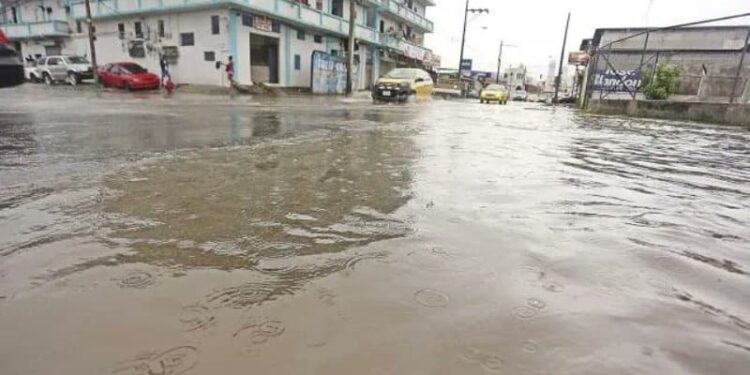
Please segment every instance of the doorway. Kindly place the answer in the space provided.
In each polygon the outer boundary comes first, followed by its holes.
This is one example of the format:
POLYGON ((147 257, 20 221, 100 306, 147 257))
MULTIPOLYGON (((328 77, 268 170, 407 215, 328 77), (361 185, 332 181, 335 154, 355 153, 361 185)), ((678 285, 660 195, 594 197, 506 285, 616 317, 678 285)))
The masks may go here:
POLYGON ((251 75, 253 82, 260 83, 279 83, 279 39, 251 33, 250 36, 250 49, 251 75))

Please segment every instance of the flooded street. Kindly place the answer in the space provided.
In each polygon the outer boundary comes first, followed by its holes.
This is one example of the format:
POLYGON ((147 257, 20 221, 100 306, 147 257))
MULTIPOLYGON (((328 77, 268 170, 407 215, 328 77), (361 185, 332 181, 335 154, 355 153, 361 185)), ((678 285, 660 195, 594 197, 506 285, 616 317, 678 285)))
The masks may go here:
POLYGON ((570 109, 515 102, 505 106, 441 100, 404 106, 372 105, 369 100, 319 97, 268 99, 211 96, 108 93, 28 85, 4 91, 0 111, 0 374, 64 374, 682 374, 747 374, 750 360, 750 129, 674 122, 585 115, 570 109))

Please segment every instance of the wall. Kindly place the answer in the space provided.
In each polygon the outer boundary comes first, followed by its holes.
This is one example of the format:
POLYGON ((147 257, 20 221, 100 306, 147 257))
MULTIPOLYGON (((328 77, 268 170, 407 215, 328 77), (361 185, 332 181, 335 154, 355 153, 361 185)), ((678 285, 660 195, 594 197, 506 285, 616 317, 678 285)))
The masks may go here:
POLYGON ((159 51, 162 46, 178 46, 179 58, 177 62, 170 65, 170 72, 175 83, 188 82, 194 84, 221 85, 224 80, 223 70, 215 70, 215 61, 204 61, 204 51, 215 51, 216 60, 225 61, 229 55, 228 34, 228 11, 220 9, 188 13, 156 15, 144 17, 131 17, 97 22, 97 39, 96 43, 98 62, 101 65, 111 62, 124 61, 133 61, 158 74, 160 70, 159 61, 159 51), (127 46, 128 39, 133 38, 134 24, 139 19, 142 23, 142 29, 153 49, 147 52, 144 58, 129 57, 127 46), (194 32, 194 46, 180 46, 180 33, 194 32), (211 35, 211 15, 220 15, 220 35, 211 35), (157 38, 157 25, 159 18, 165 21, 165 38, 157 38), (122 41, 118 35, 118 23, 125 23, 126 38, 122 41))
MULTIPOLYGON (((683 70, 680 87, 677 94, 687 96, 699 96, 704 99, 730 96, 742 52, 734 51, 710 52, 693 51, 695 52, 657 52, 649 52, 644 55, 644 71, 653 71, 655 64, 663 62, 668 64, 681 66, 683 70), (704 65, 709 73, 704 77, 703 70, 704 65)), ((611 52, 607 57, 614 68, 618 70, 631 70, 636 69, 640 66, 641 52, 611 52)), ((744 81, 750 79, 750 55, 749 53, 740 75, 743 79, 739 87, 741 91, 744 81)), ((610 69, 603 57, 599 57, 598 70, 610 69)))
POLYGON ((713 103, 699 102, 642 101, 616 100, 609 100, 603 101, 591 100, 588 111, 592 113, 614 115, 625 115, 639 117, 694 121, 723 124, 746 126, 750 126, 750 105, 746 104, 713 103))
MULTIPOLYGON (((714 28, 686 28, 654 32, 649 35, 648 49, 680 49, 703 50, 729 49, 740 50, 748 32, 748 27, 740 28, 733 27, 729 28, 718 27, 714 28)), ((599 46, 603 46, 612 41, 617 40, 642 31, 644 29, 635 29, 631 30, 596 30, 602 34, 599 46)), ((612 45, 612 49, 629 49, 642 50, 645 40, 645 34, 612 45)))

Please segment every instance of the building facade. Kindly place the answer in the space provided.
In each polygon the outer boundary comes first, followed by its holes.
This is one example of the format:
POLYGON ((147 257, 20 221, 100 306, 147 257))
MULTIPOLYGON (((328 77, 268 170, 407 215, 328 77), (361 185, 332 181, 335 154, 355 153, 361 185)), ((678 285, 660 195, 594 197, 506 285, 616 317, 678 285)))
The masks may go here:
MULTIPOLYGON (((334 56, 345 56, 351 0, 91 0, 91 11, 96 35, 95 46, 99 65, 119 61, 134 61, 153 71, 159 72, 159 59, 163 54, 170 62, 170 72, 176 83, 215 85, 228 85, 223 70, 217 68, 217 62, 226 62, 229 56, 234 58, 235 80, 242 85, 262 83, 284 87, 311 87, 313 51, 318 51, 334 56)), ((425 34, 433 31, 434 25, 425 16, 427 7, 435 5, 433 0, 361 0, 356 3, 356 19, 355 78, 358 89, 365 89, 378 77, 393 68, 401 66, 431 68, 437 59, 423 44, 425 34)), ((58 54, 74 54, 90 56, 87 34, 85 4, 82 0, 11 0, 2 2, 3 28, 25 57, 58 54)))
POLYGON ((592 58, 587 70, 585 86, 591 90, 597 99, 617 99, 628 98, 631 92, 639 91, 644 78, 654 72, 656 66, 661 63, 681 68, 680 87, 670 100, 700 101, 727 101, 731 98, 740 102, 750 102, 750 58, 743 59, 743 53, 750 57, 750 43, 750 26, 703 26, 649 31, 644 28, 617 28, 597 29, 592 39, 583 41, 582 49, 587 48, 592 58), (625 79, 618 79, 616 72, 625 79))

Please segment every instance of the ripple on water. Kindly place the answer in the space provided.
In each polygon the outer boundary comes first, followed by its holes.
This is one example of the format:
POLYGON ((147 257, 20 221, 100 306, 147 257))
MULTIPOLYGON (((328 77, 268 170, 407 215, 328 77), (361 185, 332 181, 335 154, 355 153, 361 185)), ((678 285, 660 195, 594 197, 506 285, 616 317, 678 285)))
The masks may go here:
POLYGON ((130 273, 118 280, 118 286, 125 288, 133 288, 140 289, 145 288, 154 284, 156 279, 149 273, 144 271, 136 271, 130 273))
POLYGON ((216 318, 208 307, 200 305, 191 305, 183 308, 180 320, 181 323, 185 332, 194 332, 207 330, 216 324, 216 318))
POLYGON ((198 357, 198 351, 196 347, 192 346, 179 346, 157 354, 148 354, 139 356, 116 367, 111 373, 118 375, 176 375, 186 373, 196 365, 198 357))
POLYGON ((438 290, 430 289, 423 289, 416 292, 414 296, 414 300, 418 303, 424 306, 434 308, 442 308, 447 306, 449 302, 449 298, 448 294, 438 290))
POLYGON ((543 301, 539 299, 535 298, 529 298, 527 301, 527 305, 538 310, 544 309, 546 307, 546 303, 543 301))
POLYGON ((206 303, 210 305, 230 308, 241 309, 264 302, 271 298, 276 289, 273 285, 262 283, 247 283, 242 285, 218 290, 213 292, 207 296, 206 303))
POLYGON ((536 353, 539 349, 539 344, 532 340, 528 340, 523 344, 522 349, 525 353, 532 354, 536 353))
POLYGON ((521 320, 529 320, 533 319, 538 315, 540 310, 532 307, 523 305, 524 306, 517 306, 512 309, 511 315, 515 318, 521 320))
POLYGON ((281 321, 264 318, 251 318, 239 329, 233 335, 233 343, 243 351, 249 351, 255 346, 263 344, 274 338, 282 335, 286 329, 281 321))

